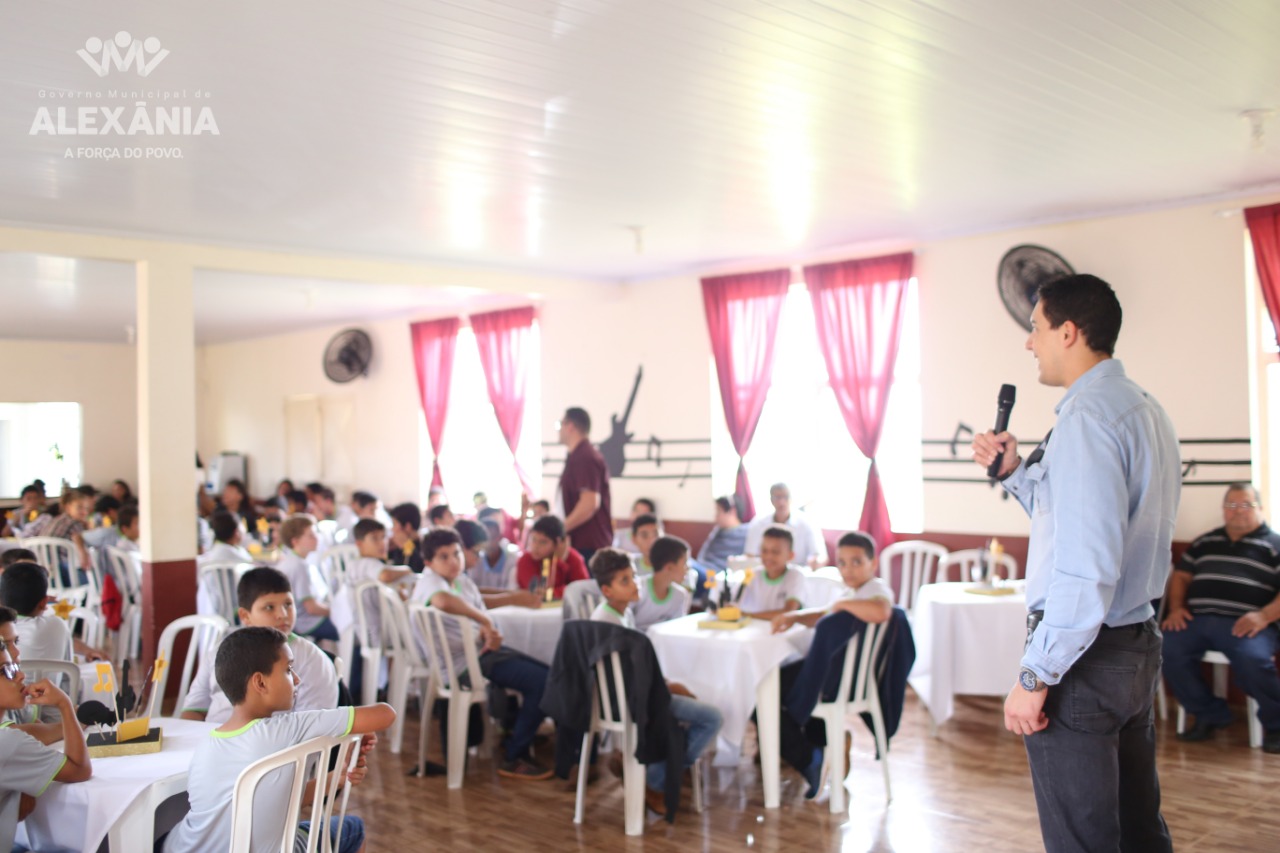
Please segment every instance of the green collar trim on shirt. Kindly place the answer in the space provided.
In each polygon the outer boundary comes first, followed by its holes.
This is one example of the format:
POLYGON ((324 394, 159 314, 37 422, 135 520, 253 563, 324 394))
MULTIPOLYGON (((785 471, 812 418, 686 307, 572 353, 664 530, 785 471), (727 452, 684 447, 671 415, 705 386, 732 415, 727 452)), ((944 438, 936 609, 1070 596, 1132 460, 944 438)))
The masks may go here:
POLYGON ((260 722, 262 718, 251 721, 247 724, 239 729, 228 732, 224 732, 215 730, 210 733, 214 738, 218 738, 222 739, 235 737, 244 733, 260 722))
POLYGON ((767 571, 762 569, 759 575, 765 583, 772 585, 779 585, 785 578, 789 569, 789 567, 782 572, 777 579, 771 579, 768 574, 767 571))
POLYGON ((614 614, 621 620, 625 620, 625 612, 620 612, 613 607, 613 606, 606 601, 602 603, 606 609, 614 614))
POLYGON ((4 721, 0 721, 0 729, 12 726, 13 722, 10 720, 6 720, 4 721))
POLYGON ((669 585, 667 594, 664 598, 660 599, 656 596, 656 590, 653 576, 648 578, 646 583, 651 601, 655 604, 661 605, 667 603, 671 598, 673 594, 673 588, 674 584, 669 585))
POLYGON ((293 643, 301 639, 299 635, 291 631, 287 636, 287 640, 289 643, 293 643))

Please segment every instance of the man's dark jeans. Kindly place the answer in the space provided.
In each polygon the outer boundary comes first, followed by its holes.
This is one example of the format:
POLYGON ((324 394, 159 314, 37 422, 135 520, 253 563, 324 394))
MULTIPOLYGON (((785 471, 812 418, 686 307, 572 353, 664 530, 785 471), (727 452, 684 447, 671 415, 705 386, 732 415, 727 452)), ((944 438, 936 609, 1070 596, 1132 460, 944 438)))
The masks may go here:
POLYGON ((1236 637, 1231 633, 1237 618, 1203 613, 1194 617, 1183 630, 1166 632, 1164 636, 1164 674, 1177 701, 1200 723, 1226 725, 1232 720, 1226 700, 1215 696, 1203 677, 1201 659, 1205 651, 1216 650, 1226 655, 1230 662, 1233 678, 1243 691, 1259 703, 1258 718, 1267 731, 1280 730, 1280 679, 1277 675, 1274 657, 1280 644, 1280 633, 1273 624, 1254 637, 1236 637))
POLYGON ((1050 686, 1044 709, 1050 723, 1046 729, 1025 738, 1046 853, 1101 853, 1105 851, 1160 853, 1173 850, 1170 836, 1160 812, 1160 793, 1155 761, 1155 742, 1152 707, 1161 662, 1161 635, 1153 619, 1138 625, 1102 630, 1093 644, 1071 667, 1058 685, 1050 686))

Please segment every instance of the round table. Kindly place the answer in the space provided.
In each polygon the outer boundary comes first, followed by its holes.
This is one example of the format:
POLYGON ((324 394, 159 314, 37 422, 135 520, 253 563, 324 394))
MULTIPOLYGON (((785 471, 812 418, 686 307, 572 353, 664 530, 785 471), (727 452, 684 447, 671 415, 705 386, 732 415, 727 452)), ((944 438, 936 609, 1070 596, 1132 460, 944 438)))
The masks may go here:
POLYGON ((488 610, 488 614, 503 637, 503 644, 548 665, 552 663, 563 625, 564 617, 561 607, 547 607, 535 609, 509 605, 488 610))
POLYGON ((954 714, 954 695, 1005 696, 1012 687, 1019 671, 1026 635, 1026 601, 1020 583, 1012 594, 994 595, 975 592, 981 585, 968 583, 925 584, 918 592, 912 620, 917 656, 908 683, 927 706, 935 726, 942 724, 954 714))

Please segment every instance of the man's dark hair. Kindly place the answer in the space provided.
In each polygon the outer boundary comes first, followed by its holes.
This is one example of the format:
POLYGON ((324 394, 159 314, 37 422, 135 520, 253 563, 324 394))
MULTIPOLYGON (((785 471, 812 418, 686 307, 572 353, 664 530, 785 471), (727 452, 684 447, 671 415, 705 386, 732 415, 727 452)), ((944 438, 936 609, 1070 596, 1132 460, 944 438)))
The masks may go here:
POLYGON ((607 547, 598 550, 592 557, 590 563, 590 572, 600 587, 611 584, 619 573, 632 567, 629 555, 618 549, 607 547))
POLYGON ((420 528, 422 519, 420 510, 416 504, 409 502, 398 504, 389 511, 390 517, 396 522, 409 528, 415 532, 420 528))
POLYGON ((121 507, 117 515, 117 527, 118 529, 130 526, 139 516, 139 509, 136 505, 130 504, 121 507))
POLYGON ((432 525, 438 524, 445 514, 451 512, 450 507, 446 504, 440 504, 430 508, 428 516, 429 520, 432 525))
POLYGON ((456 523, 454 528, 459 537, 464 549, 470 549, 485 543, 489 537, 485 527, 481 523, 465 519, 460 519, 456 523))
POLYGON ((838 540, 837 547, 854 547, 862 549, 865 553, 868 559, 874 559, 877 551, 877 546, 873 537, 868 533, 861 531, 853 531, 845 534, 838 540))
POLYGON ((1075 274, 1054 279, 1041 285, 1038 290, 1038 302, 1052 329, 1057 329, 1066 321, 1072 321, 1083 335, 1090 350, 1112 356, 1122 323, 1122 310, 1114 291, 1107 282, 1091 274, 1075 274))
POLYGON ((572 423, 584 437, 590 434, 591 420, 589 415, 584 408, 577 407, 570 407, 565 412, 561 421, 572 423))
POLYGON ((558 541, 566 537, 566 532, 563 521, 559 517, 549 513, 536 519, 532 527, 532 531, 541 534, 554 541, 558 541))
POLYGON ((638 504, 645 505, 647 513, 656 515, 656 504, 651 498, 641 497, 632 502, 633 509, 638 504))
POLYGON ((534 508, 540 508, 546 512, 550 512, 550 503, 544 499, 540 499, 533 502, 530 506, 534 508))
POLYGON ((94 505, 94 512, 98 514, 105 515, 111 512, 115 512, 119 510, 121 506, 121 502, 112 495, 104 493, 97 498, 94 505))
POLYGON ((0 553, 0 569, 2 569, 19 562, 30 562, 35 563, 39 560, 37 556, 33 551, 23 548, 15 548, 0 553))
POLYGON ((789 548, 794 549, 794 538, 792 533, 788 528, 778 525, 769 525, 763 532, 762 536, 764 537, 782 540, 786 542, 789 548))
POLYGON ((209 522, 217 541, 230 542, 238 529, 238 521, 235 515, 229 511, 221 508, 210 515, 209 522))
POLYGON ((721 496, 715 500, 716 505, 724 512, 735 512, 741 519, 742 511, 738 504, 737 495, 721 496))
POLYGON ((631 526, 633 533, 642 527, 649 525, 658 526, 658 518, 654 515, 647 512, 636 517, 631 526))
POLYGON ((1225 501, 1225 495, 1234 492, 1248 492, 1253 496, 1253 500, 1257 502, 1261 505, 1261 496, 1259 491, 1252 483, 1244 482, 1233 482, 1228 485, 1223 497, 1225 501))
POLYGON ((672 564, 679 562, 683 555, 689 553, 689 546, 687 542, 679 537, 664 535, 657 539, 650 550, 649 561, 655 572, 659 571, 672 564))
POLYGON ((375 519, 361 519, 354 527, 352 533, 353 540, 357 542, 361 541, 370 535, 379 532, 386 533, 386 527, 380 522, 375 519))
POLYGON ((292 587, 288 578, 280 571, 271 567, 261 566, 246 571, 237 583, 237 595, 238 607, 251 611, 255 602, 264 595, 292 592, 292 587))
POLYGON ((435 554, 439 549, 455 545, 462 545, 463 541, 458 532, 450 528, 437 528, 428 532, 422 539, 422 557, 424 561, 429 562, 434 559, 435 554))
POLYGON ((227 634, 218 646, 215 659, 215 679, 231 705, 242 705, 247 697, 248 683, 255 674, 269 675, 280 659, 288 637, 274 628, 250 626, 237 629, 227 634))
POLYGON ((370 492, 361 490, 353 492, 352 497, 352 503, 360 508, 364 508, 377 503, 378 498, 370 492))
POLYGON ((21 616, 31 616, 48 596, 49 584, 49 577, 46 569, 34 562, 19 562, 8 566, 0 576, 0 604, 13 609, 21 616))

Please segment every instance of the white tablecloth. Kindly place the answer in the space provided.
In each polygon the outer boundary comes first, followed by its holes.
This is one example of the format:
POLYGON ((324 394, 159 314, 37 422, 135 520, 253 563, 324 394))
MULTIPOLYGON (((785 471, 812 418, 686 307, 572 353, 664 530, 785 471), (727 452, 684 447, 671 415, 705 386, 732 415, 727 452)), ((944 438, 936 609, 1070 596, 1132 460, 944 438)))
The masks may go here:
POLYGON ((503 637, 503 644, 550 666, 559 640, 564 619, 562 609, 558 607, 541 608, 536 610, 517 606, 503 606, 488 611, 490 617, 503 637))
POLYGON ((770 672, 786 662, 803 657, 812 641, 812 630, 799 625, 782 634, 771 634, 768 621, 753 620, 744 628, 736 630, 717 630, 699 629, 696 623, 709 617, 705 614, 694 614, 651 626, 648 632, 666 679, 684 684, 702 701, 715 705, 725 714, 721 734, 730 744, 740 746, 757 698, 756 688, 770 672))
POLYGON ((913 628, 917 657, 909 678, 910 685, 926 704, 936 724, 942 724, 954 714, 954 695, 1006 695, 1016 681, 1026 637, 1026 606, 1024 593, 994 597, 966 592, 975 584, 959 583, 926 584, 919 591, 913 618, 913 628))
POLYGON ((72 784, 54 783, 38 798, 36 808, 18 828, 18 841, 38 851, 95 851, 110 832, 119 845, 113 845, 113 853, 149 852, 155 809, 163 799, 186 790, 188 769, 196 747, 217 724, 168 718, 153 721, 163 729, 163 746, 161 752, 145 755, 92 759, 93 777, 85 782, 72 784), (128 832, 120 832, 123 824, 128 824, 128 832))

